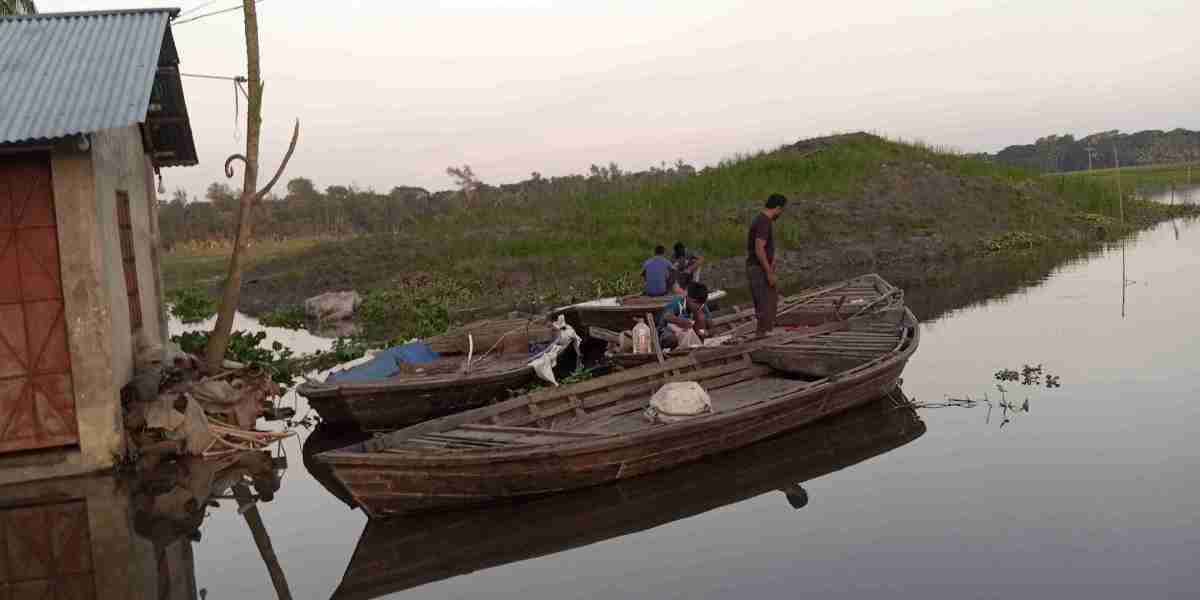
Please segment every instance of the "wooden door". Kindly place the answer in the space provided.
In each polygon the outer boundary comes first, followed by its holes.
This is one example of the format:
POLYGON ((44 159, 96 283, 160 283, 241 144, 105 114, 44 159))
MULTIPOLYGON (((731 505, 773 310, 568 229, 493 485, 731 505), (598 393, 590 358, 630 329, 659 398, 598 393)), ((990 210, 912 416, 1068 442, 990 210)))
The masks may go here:
POLYGON ((75 600, 92 600, 96 598, 89 524, 85 501, 71 501, 44 505, 0 509, 0 599, 75 600))
POLYGON ((64 314, 55 214, 48 157, 40 160, 0 158, 0 452, 45 448, 77 443, 78 437, 64 314))

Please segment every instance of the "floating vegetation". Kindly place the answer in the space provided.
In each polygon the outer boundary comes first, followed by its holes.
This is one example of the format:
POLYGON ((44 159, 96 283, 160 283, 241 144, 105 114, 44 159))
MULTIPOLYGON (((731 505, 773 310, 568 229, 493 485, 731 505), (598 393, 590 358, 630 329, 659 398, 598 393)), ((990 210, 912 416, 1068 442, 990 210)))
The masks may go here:
POLYGON ((1008 400, 1009 391, 1003 383, 1018 383, 1023 386, 1034 387, 1059 388, 1061 384, 1059 376, 1047 373, 1042 364, 1033 365, 1024 364, 1020 370, 1008 369, 1001 369, 995 372, 994 379, 998 381, 994 386, 1000 394, 999 400, 994 400, 986 393, 981 397, 964 396, 960 397, 947 396, 942 401, 930 402, 920 402, 914 399, 912 403, 915 408, 946 408, 950 407, 965 408, 988 407, 985 422, 990 424, 993 410, 1000 409, 1000 429, 1011 422, 1013 415, 1020 413, 1030 413, 1030 397, 1026 396, 1022 401, 1008 400))
POLYGON ((1023 386, 1039 386, 1043 384, 1048 388, 1056 388, 1061 386, 1061 384, 1059 376, 1051 374, 1045 372, 1042 363, 1035 366, 1025 364, 1019 372, 1015 370, 1007 369, 998 370, 994 375, 994 379, 1004 382, 1015 382, 1019 381, 1023 386))

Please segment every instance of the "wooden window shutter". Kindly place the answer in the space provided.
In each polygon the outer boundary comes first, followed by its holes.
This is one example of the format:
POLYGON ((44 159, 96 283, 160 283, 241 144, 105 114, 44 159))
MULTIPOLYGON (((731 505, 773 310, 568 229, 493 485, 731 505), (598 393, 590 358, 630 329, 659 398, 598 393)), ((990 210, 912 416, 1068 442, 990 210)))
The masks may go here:
POLYGON ((117 205, 117 217, 121 250, 124 275, 128 298, 129 314, 131 331, 136 332, 142 327, 142 316, 138 286, 138 279, 132 232, 130 201, 128 193, 124 191, 116 191, 117 205))

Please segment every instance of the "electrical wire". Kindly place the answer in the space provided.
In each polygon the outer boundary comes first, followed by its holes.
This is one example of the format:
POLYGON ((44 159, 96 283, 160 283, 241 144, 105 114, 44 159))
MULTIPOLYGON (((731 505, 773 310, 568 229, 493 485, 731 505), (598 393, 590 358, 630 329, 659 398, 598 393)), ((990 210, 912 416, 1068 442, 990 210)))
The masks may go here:
MULTIPOLYGON (((243 7, 240 5, 206 13, 192 17, 173 21, 171 25, 176 26, 193 22, 207 17, 230 12, 237 10, 241 10, 243 7)), ((256 0, 255 4, 261 4, 264 0, 256 0)))
POLYGON ((217 1, 215 0, 209 0, 190 8, 186 9, 179 13, 176 18, 180 18, 194 13, 200 9, 204 8, 213 4, 217 1))

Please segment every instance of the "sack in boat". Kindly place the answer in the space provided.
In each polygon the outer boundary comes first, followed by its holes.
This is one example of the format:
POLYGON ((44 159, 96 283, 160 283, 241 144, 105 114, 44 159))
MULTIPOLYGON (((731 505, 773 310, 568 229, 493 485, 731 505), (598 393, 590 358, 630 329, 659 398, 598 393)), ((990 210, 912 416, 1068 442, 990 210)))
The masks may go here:
POLYGON ((686 382, 673 382, 663 385, 652 397, 644 414, 650 422, 669 423, 674 422, 712 412, 710 396, 696 381, 686 382))
MULTIPOLYGON (((685 331, 681 330, 677 331, 677 349, 685 349, 695 347, 703 346, 703 343, 699 336, 694 329, 689 329, 685 331)), ((673 324, 671 327, 676 328, 673 324)))

